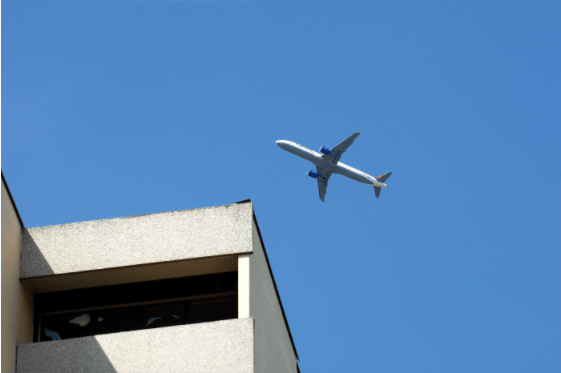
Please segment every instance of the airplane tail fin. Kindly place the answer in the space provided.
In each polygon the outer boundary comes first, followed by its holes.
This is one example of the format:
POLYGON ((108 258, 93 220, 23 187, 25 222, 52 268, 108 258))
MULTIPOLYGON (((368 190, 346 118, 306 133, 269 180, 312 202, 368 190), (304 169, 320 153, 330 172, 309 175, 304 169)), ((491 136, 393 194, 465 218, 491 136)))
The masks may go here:
MULTIPOLYGON (((376 179, 381 183, 385 183, 386 180, 390 177, 392 173, 390 172, 387 173, 383 175, 381 175, 376 179)), ((374 189, 376 197, 379 198, 381 190, 381 188, 375 186, 374 189)))
POLYGON ((392 172, 387 172, 387 173, 378 178, 377 178, 379 182, 384 183, 385 183, 385 182, 392 174, 392 172))

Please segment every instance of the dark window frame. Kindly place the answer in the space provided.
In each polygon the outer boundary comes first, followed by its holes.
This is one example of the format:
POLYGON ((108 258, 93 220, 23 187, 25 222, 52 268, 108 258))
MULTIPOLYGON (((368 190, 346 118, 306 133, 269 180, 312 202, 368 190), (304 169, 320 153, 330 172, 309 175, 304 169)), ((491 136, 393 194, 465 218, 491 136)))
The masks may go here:
POLYGON ((196 276, 119 285, 115 285, 50 293, 44 293, 35 295, 34 316, 34 326, 33 339, 35 343, 41 341, 43 318, 54 320, 54 316, 60 316, 84 313, 89 313, 94 331, 92 335, 96 335, 112 333, 98 333, 98 314, 112 310, 118 311, 129 308, 136 308, 135 328, 129 331, 148 329, 140 325, 141 316, 148 307, 162 305, 183 304, 183 323, 175 325, 189 324, 195 322, 190 317, 191 302, 200 302, 207 298, 225 302, 236 300, 235 318, 232 309, 226 319, 237 318, 237 301, 238 297, 237 280, 237 271, 216 274, 196 276))

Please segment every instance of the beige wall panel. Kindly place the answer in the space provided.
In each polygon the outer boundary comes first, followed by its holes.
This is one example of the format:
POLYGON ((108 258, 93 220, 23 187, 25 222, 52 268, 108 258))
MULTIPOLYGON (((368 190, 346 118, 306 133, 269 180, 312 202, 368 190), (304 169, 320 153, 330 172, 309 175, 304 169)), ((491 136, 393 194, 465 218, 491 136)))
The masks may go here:
POLYGON ((250 317, 250 256, 246 254, 244 255, 240 255, 238 261, 238 318, 245 318, 250 317))
POLYGON ((1 292, 2 296, 1 309, 1 348, 2 352, 1 359, 1 365, 2 373, 15 372, 16 347, 18 338, 18 333, 21 324, 20 315, 20 285, 19 276, 21 245, 21 226, 17 217, 15 209, 11 201, 4 183, 2 181, 1 200, 1 266, 2 271, 1 278, 1 292))
POLYGON ((49 342, 44 342, 21 345, 18 350, 17 373, 43 372, 48 373, 73 372, 125 373, 136 372, 191 372, 254 373, 254 360, 253 319, 247 318, 144 330, 49 342))
POLYGON ((29 285, 20 282, 20 321, 18 327, 18 336, 17 341, 18 345, 25 343, 31 343, 33 340, 33 324, 34 302, 34 293, 29 285))
POLYGON ((252 203, 230 205, 148 215, 25 229, 23 233, 22 261, 21 274, 22 278, 87 271, 179 260, 244 253, 252 252, 252 203))
POLYGON ((297 372, 297 362, 287 327, 282 314, 281 306, 278 300, 271 275, 266 261, 257 230, 254 224, 253 229, 253 238, 254 250, 250 258, 250 315, 255 321, 255 373, 297 372))

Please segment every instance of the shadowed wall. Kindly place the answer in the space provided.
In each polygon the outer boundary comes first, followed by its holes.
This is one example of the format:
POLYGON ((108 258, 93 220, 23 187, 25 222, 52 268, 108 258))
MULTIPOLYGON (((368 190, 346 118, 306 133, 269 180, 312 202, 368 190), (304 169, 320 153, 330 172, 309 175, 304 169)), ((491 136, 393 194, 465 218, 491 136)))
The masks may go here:
POLYGON ((20 283, 20 272, 21 236, 22 228, 4 182, 2 181, 1 201, 2 209, 2 229, 1 233, 2 255, 1 261, 2 271, 1 287, 2 295, 2 314, 1 318, 2 328, 1 343, 2 347, 2 373, 15 372, 16 346, 21 343, 32 342, 33 310, 31 289, 20 283))

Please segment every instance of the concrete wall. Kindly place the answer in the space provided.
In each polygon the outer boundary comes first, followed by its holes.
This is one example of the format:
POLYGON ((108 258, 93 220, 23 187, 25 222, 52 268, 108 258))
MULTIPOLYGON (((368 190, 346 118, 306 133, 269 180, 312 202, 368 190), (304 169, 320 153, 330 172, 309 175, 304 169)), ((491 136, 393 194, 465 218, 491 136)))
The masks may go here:
POLYGON ((18 219, 15 208, 10 199, 7 188, 2 181, 1 194, 1 217, 2 221, 1 228, 1 267, 2 271, 1 284, 2 301, 1 306, 1 323, 2 327, 1 338, 1 373, 15 372, 16 348, 18 344, 32 341, 33 312, 32 301, 32 295, 29 288, 21 284, 19 279, 20 275, 21 237, 22 228, 18 219))
MULTIPOLYGON (((28 284, 39 292, 67 287, 78 288, 96 283, 98 277, 128 282, 137 280, 140 272, 150 275, 157 272, 154 266, 173 265, 179 272, 217 266, 214 260, 220 260, 223 266, 239 266, 239 319, 105 335, 52 342, 45 342, 21 345, 18 350, 18 373, 39 371, 48 372, 72 371, 89 372, 138 372, 143 371, 166 372, 297 372, 296 356, 253 216, 253 206, 250 202, 233 205, 149 215, 25 229, 21 239, 21 276, 24 284, 28 284), (214 258, 203 266, 198 262, 214 258)), ((4 207, 3 203, 3 229, 4 233, 4 207)))
POLYGON ((43 372, 47 373, 74 372, 97 372, 102 373, 123 372, 221 372, 254 373, 253 337, 254 331, 253 319, 247 318, 205 323, 110 334, 59 341, 34 343, 21 345, 18 350, 17 373, 43 372))
POLYGON ((253 224, 253 252, 250 256, 250 315, 255 321, 255 373, 297 372, 296 356, 291 341, 288 330, 283 317, 281 306, 277 297, 272 278, 266 261, 264 251, 255 224, 253 224))
POLYGON ((93 221, 35 228, 25 229, 23 235, 21 277, 26 278, 104 269, 195 258, 199 258, 252 252, 252 203, 244 203, 231 205, 122 218, 93 221))

